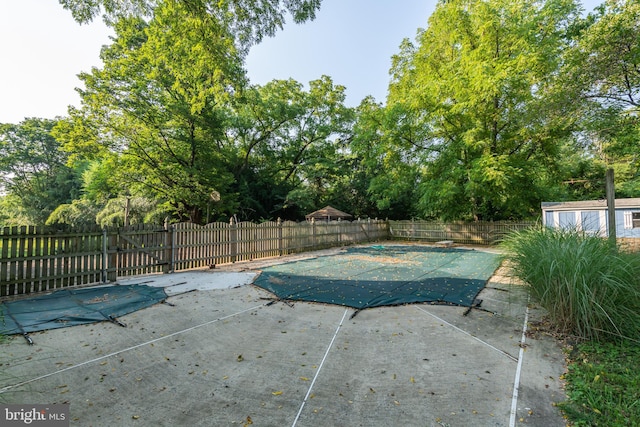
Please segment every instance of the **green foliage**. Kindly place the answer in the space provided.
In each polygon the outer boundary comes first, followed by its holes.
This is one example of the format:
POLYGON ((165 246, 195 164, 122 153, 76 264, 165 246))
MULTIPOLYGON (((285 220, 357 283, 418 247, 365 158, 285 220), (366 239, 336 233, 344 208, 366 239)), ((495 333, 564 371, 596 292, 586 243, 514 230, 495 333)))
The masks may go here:
POLYGON ((113 155, 108 155, 101 159, 89 162, 86 169, 83 173, 82 178, 83 185, 82 186, 83 197, 97 202, 102 202, 127 192, 127 188, 121 185, 124 180, 119 173, 120 168, 118 156, 113 155))
POLYGON ((46 225, 67 225, 71 227, 78 227, 96 224, 96 214, 100 211, 100 206, 93 201, 88 199, 80 198, 82 199, 76 199, 69 203, 59 205, 49 216, 46 221, 46 225))
MULTIPOLYGON (((70 111, 73 115, 56 129, 69 151, 100 161, 104 166, 93 164, 85 176, 85 196, 95 200, 120 187, 120 195, 140 195, 169 206, 176 219, 202 223, 210 217, 239 214, 243 220, 285 215, 284 206, 288 192, 311 180, 313 169, 321 162, 333 162, 331 142, 348 130, 351 111, 344 106, 344 88, 336 85, 327 77, 310 82, 308 92, 296 81, 275 81, 263 87, 248 87, 242 66, 243 53, 237 42, 243 31, 226 19, 242 18, 244 25, 257 31, 255 25, 267 25, 277 1, 264 1, 261 9, 249 2, 195 2, 163 1, 154 6, 152 18, 122 17, 114 24, 117 37, 102 53, 104 68, 80 75, 87 89, 82 91, 83 109, 70 111), (198 10, 205 6, 211 9, 232 10, 236 17, 198 10), (214 191, 222 195, 214 203, 209 196, 214 191), (107 164, 118 165, 105 174, 107 164)), ((286 2, 289 9, 311 16, 317 2, 286 2)))
POLYGON ((637 153, 640 148, 640 72, 638 68, 640 61, 640 3, 635 0, 605 1, 592 15, 579 22, 572 34, 572 43, 563 54, 564 63, 558 83, 566 98, 571 100, 571 115, 579 118, 585 137, 592 142, 588 148, 594 157, 615 167, 618 187, 626 197, 638 197, 637 182, 640 175, 640 164, 637 159, 637 153))
POLYGON ((412 112, 397 105, 387 108, 375 103, 372 98, 366 98, 358 108, 358 119, 354 127, 354 135, 350 147, 354 158, 352 165, 356 171, 351 181, 355 199, 363 204, 360 210, 356 208, 351 211, 363 216, 403 219, 413 216, 415 209, 415 200, 419 197, 416 193, 419 180, 419 160, 423 157, 422 136, 419 126, 415 125, 415 118, 412 112))
MULTIPOLYGON (((148 23, 138 19, 124 19, 117 22, 115 43, 102 51, 104 68, 80 75, 87 89, 82 91, 83 109, 69 123, 92 129, 85 144, 78 140, 73 126, 66 127, 68 148, 90 146, 96 140, 107 150, 119 154, 118 173, 120 183, 132 193, 138 193, 169 203, 182 219, 200 222, 212 190, 224 193, 234 178, 224 167, 225 161, 219 144, 223 135, 226 105, 232 96, 233 88, 240 88, 244 83, 240 58, 224 28, 192 17, 180 5, 169 2, 154 10, 154 18, 148 23)), ((234 208, 234 198, 226 197, 221 202, 229 211, 234 208)))
POLYGON ((516 233, 510 236, 504 244, 514 274, 528 285, 532 296, 549 314, 551 320, 563 332, 586 340, 613 340, 627 338, 636 339, 640 330, 640 258, 635 254, 621 252, 606 239, 587 235, 580 231, 551 229, 546 227, 539 227, 516 233))
POLYGON ((185 17, 194 17, 201 20, 222 20, 225 27, 234 29, 233 36, 246 49, 252 44, 259 42, 266 36, 273 36, 277 29, 281 29, 285 21, 285 13, 290 13, 295 23, 301 23, 315 18, 315 14, 321 5, 321 0, 262 0, 257 2, 253 0, 93 0, 59 0, 65 9, 70 10, 75 20, 80 23, 89 23, 101 14, 106 22, 113 23, 124 18, 139 17, 147 17, 163 6, 178 7, 185 11, 185 17))
POLYGON ((640 374, 637 368, 640 363, 640 347, 636 341, 625 341, 617 344, 607 343, 588 342, 577 345, 572 354, 565 377, 568 400, 558 405, 564 412, 573 426, 605 426, 618 427, 636 425, 640 417, 640 374))
POLYGON ((395 116, 396 129, 406 136, 411 129, 416 138, 394 138, 396 146, 405 152, 405 159, 415 152, 422 164, 419 207, 424 216, 435 216, 450 219, 508 219, 530 216, 539 203, 548 183, 538 180, 540 171, 561 160, 555 156, 559 144, 569 137, 573 119, 563 114, 548 89, 551 78, 559 70, 558 55, 566 44, 564 34, 567 24, 576 18, 577 10, 572 1, 537 2, 502 0, 480 1, 455 0, 439 3, 429 21, 429 26, 419 33, 415 45, 406 40, 394 61, 387 109, 395 116))
POLYGON ((0 197, 0 227, 13 226, 24 226, 33 225, 32 219, 24 206, 20 197, 14 194, 8 194, 8 195, 0 197))
POLYGON ((586 98, 596 98, 605 102, 604 107, 615 107, 637 111, 640 106, 640 73, 637 68, 640 58, 640 4, 635 0, 608 0, 583 22, 581 29, 576 35, 576 41, 566 53, 567 63, 565 71, 586 98))
POLYGON ((603 197, 603 169, 614 166, 618 197, 636 197, 640 192, 638 101, 640 74, 636 71, 640 49, 640 7, 636 0, 611 0, 583 20, 574 0, 455 0, 439 2, 425 29, 418 31, 415 41, 404 40, 392 62, 389 95, 386 106, 365 98, 356 110, 344 107, 345 89, 325 75, 306 86, 293 80, 277 80, 262 86, 249 86, 243 66, 249 47, 283 26, 287 12, 299 23, 313 18, 322 0, 58 0, 81 23, 102 16, 115 30, 114 42, 102 50, 103 67, 82 74, 82 107, 69 109, 69 117, 49 122, 32 119, 14 128, 4 125, 0 139, 0 172, 7 195, 0 202, 0 221, 7 223, 70 223, 97 222, 121 223, 125 197, 144 200, 153 207, 147 214, 202 223, 235 215, 244 221, 265 218, 301 219, 305 213, 328 204, 362 217, 467 219, 519 219, 536 215, 543 200, 579 200, 603 197), (212 191, 221 194, 220 200, 211 200, 212 191))
MULTIPOLYGON (((129 197, 128 220, 129 224, 149 223, 156 224, 162 224, 167 213, 155 201, 139 197, 129 197)), ((121 196, 120 198, 110 199, 102 209, 95 215, 96 223, 102 227, 113 226, 123 226, 125 223, 125 214, 127 203, 127 198, 121 196)))
POLYGON ((67 154, 60 149, 60 142, 50 133, 57 120, 29 118, 18 124, 8 124, 0 125, 0 190, 12 195, 11 206, 15 206, 17 215, 25 217, 30 225, 41 225, 55 208, 62 203, 67 203, 79 195, 81 165, 74 169, 66 165, 67 154))
POLYGON ((354 115, 353 110, 344 106, 345 88, 334 84, 330 77, 323 76, 319 79, 309 82, 309 89, 305 90, 301 84, 293 80, 275 80, 261 87, 257 86, 247 89, 229 112, 229 127, 226 133, 225 146, 225 156, 235 177, 235 184, 230 188, 238 192, 238 206, 243 219, 258 219, 264 217, 291 219, 300 219, 306 212, 309 205, 315 209, 336 191, 336 185, 340 178, 350 172, 345 168, 344 157, 345 144, 341 142, 349 138, 354 115))

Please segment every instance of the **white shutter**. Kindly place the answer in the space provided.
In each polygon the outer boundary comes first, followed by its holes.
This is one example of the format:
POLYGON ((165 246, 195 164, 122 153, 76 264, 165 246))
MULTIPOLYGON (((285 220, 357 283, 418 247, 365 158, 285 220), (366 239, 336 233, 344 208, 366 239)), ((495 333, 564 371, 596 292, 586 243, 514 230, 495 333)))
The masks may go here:
POLYGON ((624 229, 632 229, 633 227, 633 223, 632 212, 624 212, 624 229))

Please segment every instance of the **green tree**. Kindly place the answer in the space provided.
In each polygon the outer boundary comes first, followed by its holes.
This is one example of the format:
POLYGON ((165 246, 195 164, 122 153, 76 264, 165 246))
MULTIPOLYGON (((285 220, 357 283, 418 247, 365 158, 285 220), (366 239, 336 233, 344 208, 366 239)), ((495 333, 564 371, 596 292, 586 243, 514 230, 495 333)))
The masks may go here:
MULTIPOLYGON (((233 33, 226 30, 224 23, 213 24, 211 16, 204 20, 190 15, 179 2, 163 2, 154 9, 154 17, 147 22, 137 18, 122 18, 115 24, 116 36, 113 44, 102 51, 104 68, 81 74, 86 89, 81 91, 83 106, 82 110, 71 110, 71 117, 57 128, 68 150, 81 157, 97 159, 117 155, 117 167, 109 180, 116 179, 125 192, 121 196, 144 196, 169 206, 179 220, 201 222, 237 214, 242 219, 285 217, 299 217, 299 212, 286 204, 289 191, 309 186, 309 174, 319 163, 336 154, 333 141, 348 134, 353 112, 344 106, 344 87, 335 84, 327 76, 311 82, 307 91, 296 81, 274 81, 262 87, 248 87, 242 66, 242 54, 235 47, 233 33), (221 195, 220 201, 212 201, 210 195, 214 191, 221 195)), ((85 190, 102 189, 100 185, 87 183, 85 190)), ((97 170, 91 169, 94 178, 100 178, 97 170)), ((317 172, 312 184, 319 184, 317 172)))
POLYGON ((439 3, 429 21, 428 28, 419 33, 416 45, 406 41, 393 62, 388 109, 397 109, 403 113, 397 117, 417 132, 417 149, 409 152, 419 156, 422 164, 419 208, 424 216, 475 219, 503 219, 527 216, 537 211, 547 183, 537 178, 551 169, 548 165, 558 162, 558 144, 570 137, 574 122, 563 113, 562 98, 550 93, 549 86, 558 71, 560 54, 565 47, 567 30, 577 17, 578 8, 573 0, 549 0, 542 2, 499 0, 452 0, 439 3))
POLYGON ((640 3, 635 0, 608 0, 575 26, 573 45, 566 51, 561 84, 564 91, 571 91, 574 102, 574 115, 581 117, 584 128, 584 138, 590 142, 587 147, 592 155, 602 163, 616 170, 617 191, 623 196, 636 197, 640 194, 640 164, 637 158, 640 141, 640 3))
POLYGON ((241 102, 237 103, 230 126, 227 131, 230 167, 234 172, 237 191, 242 194, 240 208, 250 212, 246 217, 251 219, 280 217, 290 219, 299 219, 309 208, 327 199, 339 166, 342 143, 350 137, 353 111, 344 105, 345 87, 334 84, 330 77, 325 76, 310 82, 308 91, 295 80, 275 80, 261 87, 256 86, 246 92, 241 102))
POLYGON ((355 160, 354 171, 351 181, 352 196, 359 202, 360 207, 352 211, 363 217, 379 217, 395 219, 405 219, 416 216, 415 207, 416 191, 419 180, 420 160, 424 157, 416 152, 422 149, 420 145, 422 128, 411 121, 413 117, 410 111, 398 104, 385 108, 369 97, 362 101, 358 108, 357 119, 350 148, 355 160))
MULTIPOLYGON (((178 218, 200 223, 212 191, 225 192, 234 178, 225 168, 220 144, 224 134, 227 107, 235 92, 241 90, 245 82, 241 58, 234 46, 232 36, 222 27, 189 15, 181 3, 163 2, 154 9, 154 17, 147 23, 139 18, 121 19, 115 25, 116 36, 113 44, 102 50, 104 68, 79 75, 87 89, 81 91, 83 110, 71 111, 72 116, 59 131, 69 137, 64 140, 70 150, 88 150, 95 156, 95 143, 119 155, 119 175, 125 188, 133 194, 142 194, 168 204, 178 218), (90 130, 85 141, 75 126, 90 130)), ((224 198, 221 209, 232 212, 236 207, 234 198, 224 198)))
POLYGON ((34 223, 24 206, 20 197, 14 194, 8 194, 0 197, 0 227, 33 225, 34 223))
POLYGON ((575 82, 574 87, 580 91, 583 97, 596 100, 608 107, 616 107, 624 111, 637 113, 640 108, 640 30, 640 3, 636 0, 607 0, 577 27, 575 42, 566 53, 568 77, 564 83, 575 82))
POLYGON ((91 200, 84 198, 80 198, 72 200, 68 203, 64 203, 57 206, 48 217, 46 221, 46 225, 64 225, 72 227, 91 226, 96 224, 96 216, 100 210, 100 206, 91 200))
POLYGON ((81 165, 74 169, 66 165, 68 154, 61 150, 60 143, 50 132, 58 120, 28 118, 18 124, 4 124, 0 126, 0 190, 11 196, 12 206, 19 200, 19 216, 30 225, 39 225, 44 223, 49 215, 59 204, 68 202, 78 196, 81 183, 81 165))
POLYGON ((123 18, 127 19, 132 17, 141 18, 152 16, 157 9, 167 6, 175 7, 185 12, 183 16, 186 20, 195 19, 204 22, 208 22, 215 27, 221 26, 230 30, 233 37, 238 43, 237 47, 246 52, 249 46, 259 42, 266 36, 273 36, 277 30, 283 27, 287 12, 291 15, 295 23, 301 23, 315 18, 315 14, 321 5, 321 0, 175 0, 169 1, 163 0, 58 0, 65 9, 70 10, 75 20, 80 23, 87 23, 101 15, 107 23, 114 23, 123 18))

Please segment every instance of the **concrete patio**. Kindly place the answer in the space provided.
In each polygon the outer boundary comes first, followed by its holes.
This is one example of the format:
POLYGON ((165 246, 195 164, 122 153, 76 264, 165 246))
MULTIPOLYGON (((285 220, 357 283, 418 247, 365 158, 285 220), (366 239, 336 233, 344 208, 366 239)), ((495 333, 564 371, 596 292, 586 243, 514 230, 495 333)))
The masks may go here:
POLYGON ((547 335, 525 333, 525 325, 541 317, 541 312, 528 304, 524 288, 497 274, 480 294, 483 310, 474 309, 464 317, 466 308, 425 304, 366 309, 350 320, 354 309, 309 303, 274 303, 271 294, 248 284, 261 267, 273 263, 337 252, 333 250, 233 265, 216 269, 133 278, 122 282, 166 287, 170 304, 159 304, 123 317, 126 329, 109 322, 33 333, 33 347, 18 335, 0 344, 1 357, 0 398, 3 403, 70 403, 71 426, 212 426, 239 425, 272 426, 507 426, 514 425, 565 426, 564 420, 552 403, 564 400, 560 378, 564 371, 564 358, 560 347, 547 335))

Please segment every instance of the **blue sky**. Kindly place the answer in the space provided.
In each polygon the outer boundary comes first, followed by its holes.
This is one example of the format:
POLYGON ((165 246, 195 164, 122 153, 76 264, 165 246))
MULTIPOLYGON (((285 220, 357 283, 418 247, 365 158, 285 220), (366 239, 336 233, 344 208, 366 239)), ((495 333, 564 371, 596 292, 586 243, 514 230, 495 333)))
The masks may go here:
MULTIPOLYGON (((324 0, 315 20, 298 26, 290 22, 274 37, 253 48, 246 62, 249 77, 253 83, 263 84, 273 79, 292 78, 304 84, 325 75, 331 76, 335 84, 344 85, 347 89, 347 104, 355 107, 366 95, 373 95, 379 103, 385 101, 392 55, 398 52, 398 47, 404 38, 413 39, 418 28, 426 26, 428 18, 435 7, 437 0, 324 0)), ((1 0, 0 5, 0 123, 17 123, 27 117, 53 118, 66 115, 68 105, 79 105, 79 98, 74 89, 81 84, 75 75, 101 65, 99 58, 100 46, 109 43, 110 30, 99 21, 84 26, 78 25, 56 0, 1 0)), ((602 0, 585 0, 583 4, 589 11, 602 0)))
POLYGON ((247 66, 250 80, 257 84, 263 84, 273 79, 285 79, 290 77, 305 84, 324 75, 332 77, 334 84, 340 84, 347 87, 347 104, 356 107, 365 96, 372 95, 380 102, 385 101, 392 55, 398 52, 401 41, 405 38, 415 39, 418 28, 426 26, 428 18, 435 8, 436 0, 324 0, 315 20, 301 25, 290 24, 275 37, 266 40, 253 48, 247 60, 247 66))

